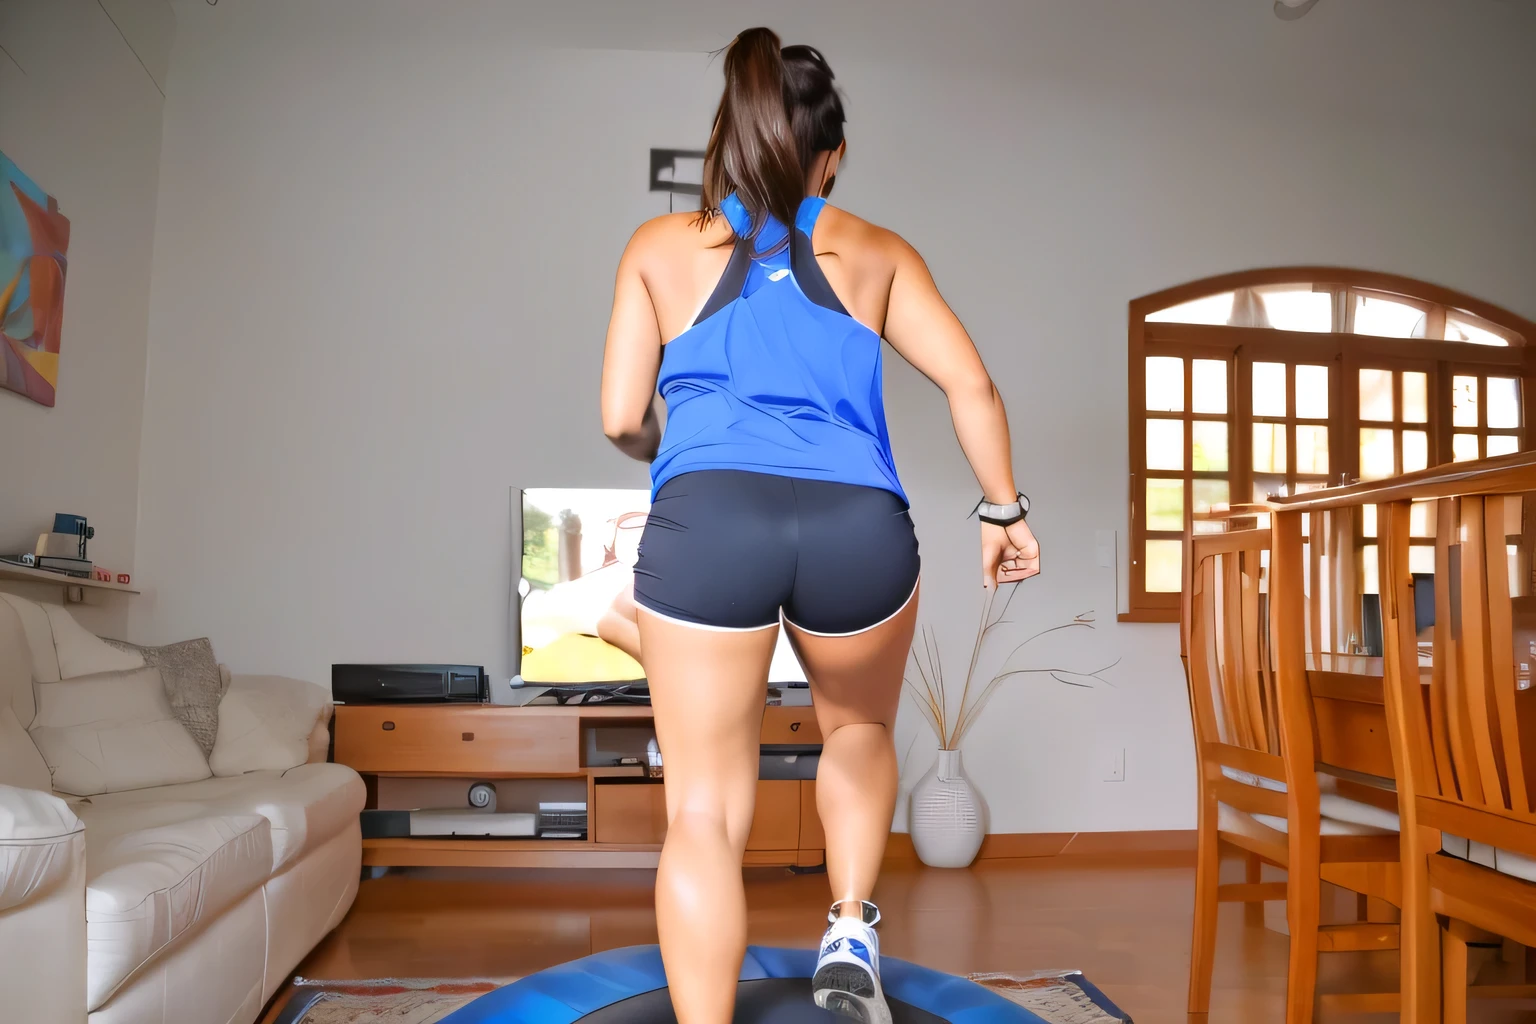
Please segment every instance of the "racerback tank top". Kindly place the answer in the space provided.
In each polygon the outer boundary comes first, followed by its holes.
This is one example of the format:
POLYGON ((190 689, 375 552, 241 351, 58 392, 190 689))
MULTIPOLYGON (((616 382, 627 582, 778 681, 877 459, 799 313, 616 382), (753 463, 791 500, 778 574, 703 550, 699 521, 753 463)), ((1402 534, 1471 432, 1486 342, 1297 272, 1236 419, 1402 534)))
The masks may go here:
POLYGON ((672 477, 697 470, 730 469, 883 488, 907 501, 895 469, 884 412, 881 337, 848 314, 819 268, 810 239, 825 200, 813 196, 802 201, 792 232, 771 216, 753 242, 750 215, 733 193, 720 206, 738 239, 722 278, 690 327, 664 347, 658 383, 668 414, 661 446, 652 466, 652 495, 672 477))

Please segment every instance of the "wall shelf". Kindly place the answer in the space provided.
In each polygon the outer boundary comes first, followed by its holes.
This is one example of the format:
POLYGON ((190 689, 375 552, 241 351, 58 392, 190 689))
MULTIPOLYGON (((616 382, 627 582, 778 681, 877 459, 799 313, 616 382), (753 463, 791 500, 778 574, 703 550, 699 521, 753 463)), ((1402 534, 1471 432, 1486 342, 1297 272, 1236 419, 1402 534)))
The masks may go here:
POLYGON ((8 564, 0 564, 0 580, 50 584, 62 587, 76 587, 135 595, 141 593, 130 585, 74 577, 51 571, 28 567, 8 564))

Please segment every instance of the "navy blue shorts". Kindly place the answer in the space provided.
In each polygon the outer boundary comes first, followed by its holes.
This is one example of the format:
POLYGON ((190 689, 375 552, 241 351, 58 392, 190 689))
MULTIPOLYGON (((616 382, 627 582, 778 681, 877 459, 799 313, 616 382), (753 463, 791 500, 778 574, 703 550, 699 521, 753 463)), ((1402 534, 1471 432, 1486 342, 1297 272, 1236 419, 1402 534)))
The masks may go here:
POLYGON ((823 635, 847 635, 865 631, 896 615, 915 594, 920 565, 915 529, 903 498, 892 492, 872 487, 730 470, 690 472, 668 480, 657 493, 643 533, 634 578, 635 602, 652 613, 692 625, 722 629, 753 630, 779 624, 780 616, 803 631, 823 635))

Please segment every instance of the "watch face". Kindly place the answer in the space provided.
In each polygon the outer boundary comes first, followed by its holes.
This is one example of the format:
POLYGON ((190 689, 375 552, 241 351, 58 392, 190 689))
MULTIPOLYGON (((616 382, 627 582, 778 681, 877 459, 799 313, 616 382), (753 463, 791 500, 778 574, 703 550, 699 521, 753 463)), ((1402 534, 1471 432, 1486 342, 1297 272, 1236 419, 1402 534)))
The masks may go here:
POLYGON ((1021 511, 1027 514, 1030 509, 1030 503, 1028 497, 1022 494, 1019 494, 1018 499, 1020 505, 1021 511))

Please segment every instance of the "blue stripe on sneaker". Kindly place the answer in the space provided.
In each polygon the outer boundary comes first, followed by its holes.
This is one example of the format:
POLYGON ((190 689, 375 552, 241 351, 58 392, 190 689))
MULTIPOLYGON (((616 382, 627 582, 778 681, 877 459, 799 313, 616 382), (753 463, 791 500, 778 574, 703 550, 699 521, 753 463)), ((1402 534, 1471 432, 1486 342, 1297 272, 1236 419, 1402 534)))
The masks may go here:
POLYGON ((848 939, 848 948, 850 952, 872 966, 872 957, 868 948, 865 944, 855 939, 848 939))

